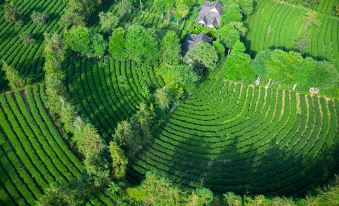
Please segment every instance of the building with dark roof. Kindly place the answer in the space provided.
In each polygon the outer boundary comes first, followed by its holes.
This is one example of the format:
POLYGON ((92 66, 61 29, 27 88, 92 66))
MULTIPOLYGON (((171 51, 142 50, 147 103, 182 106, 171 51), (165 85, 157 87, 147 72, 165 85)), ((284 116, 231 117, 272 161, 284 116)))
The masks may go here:
POLYGON ((183 52, 185 53, 189 50, 193 48, 197 43, 202 42, 212 43, 213 42, 213 38, 210 37, 203 33, 199 33, 201 34, 188 34, 183 45, 183 52))
POLYGON ((218 1, 213 2, 207 1, 205 1, 202 6, 199 13, 197 18, 197 22, 204 25, 204 26, 209 28, 220 27, 221 23, 221 17, 223 14, 223 5, 218 1))

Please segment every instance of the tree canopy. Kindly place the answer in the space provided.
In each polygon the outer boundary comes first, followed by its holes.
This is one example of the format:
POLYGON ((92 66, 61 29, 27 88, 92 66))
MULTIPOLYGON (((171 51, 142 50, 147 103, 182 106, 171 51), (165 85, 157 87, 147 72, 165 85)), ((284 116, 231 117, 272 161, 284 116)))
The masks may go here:
POLYGON ((199 63, 200 64, 211 70, 214 70, 214 68, 219 59, 217 51, 214 46, 208 43, 204 42, 199 42, 191 49, 187 52, 184 58, 185 62, 189 64, 199 63))
POLYGON ((103 36, 97 33, 92 32, 90 29, 84 26, 77 26, 72 28, 64 34, 64 41, 67 46, 74 51, 90 57, 102 55, 105 53, 106 47, 106 43, 103 38, 103 36))
POLYGON ((159 58, 159 45, 158 40, 156 36, 152 30, 148 29, 145 28, 139 25, 133 25, 128 28, 126 36, 126 44, 125 44, 128 57, 132 60, 138 63, 155 64, 158 62, 159 58))

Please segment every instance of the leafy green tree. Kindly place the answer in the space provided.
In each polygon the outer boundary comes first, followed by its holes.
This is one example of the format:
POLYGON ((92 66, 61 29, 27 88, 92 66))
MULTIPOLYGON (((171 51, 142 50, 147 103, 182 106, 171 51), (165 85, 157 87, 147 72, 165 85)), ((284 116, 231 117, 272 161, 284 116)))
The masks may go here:
POLYGON ((143 27, 139 25, 133 25, 128 28, 126 36, 126 47, 127 53, 130 59, 138 63, 155 64, 158 62, 159 58, 159 46, 157 38, 151 30, 147 30, 143 27))
POLYGON ((95 186, 100 186, 106 183, 108 179, 110 172, 108 162, 104 155, 105 151, 106 151, 107 147, 94 126, 90 124, 86 124, 82 122, 79 118, 74 124, 75 129, 74 130, 74 134, 73 139, 75 140, 78 151, 84 156, 84 163, 86 171, 90 178, 93 182, 95 186))
MULTIPOLYGON (((310 87, 317 87, 322 89, 326 89, 335 88, 339 81, 339 74, 334 64, 327 61, 320 61, 316 62, 313 60, 315 62, 314 67, 309 71, 306 82, 307 81, 306 85, 310 87)), ((311 58, 306 58, 309 59, 311 58)))
POLYGON ((225 25, 226 25, 232 22, 241 22, 243 17, 239 4, 234 2, 231 2, 226 5, 224 9, 224 14, 222 16, 222 24, 225 25))
POLYGON ((240 34, 238 30, 231 24, 228 24, 223 26, 217 31, 218 40, 223 43, 224 43, 227 48, 233 48, 234 44, 240 40, 240 34))
POLYGON ((19 35, 19 36, 21 40, 23 43, 23 44, 28 45, 36 42, 36 41, 33 36, 33 35, 27 32, 24 32, 19 35))
POLYGON ((213 196, 214 196, 212 191, 206 188, 198 188, 194 191, 193 191, 190 197, 190 201, 189 205, 196 206, 208 206, 212 205, 213 200, 213 196))
POLYGON ((80 0, 82 1, 76 0, 68 0, 66 8, 64 13, 60 20, 60 24, 65 27, 68 28, 73 27, 71 26, 85 25, 86 20, 94 14, 94 13, 101 4, 103 0, 80 0))
POLYGON ((233 50, 232 51, 228 57, 227 56, 226 62, 224 65, 225 74, 225 78, 228 80, 235 81, 241 81, 252 80, 255 78, 254 75, 252 68, 252 64, 250 56, 248 54, 244 53, 245 49, 245 46, 239 40, 234 46, 233 50))
POLYGON ((134 10, 133 4, 129 1, 128 0, 124 0, 119 2, 115 5, 116 13, 114 13, 118 16, 116 17, 120 17, 118 18, 120 19, 126 16, 130 16, 131 14, 134 10))
POLYGON ((132 129, 132 125, 126 120, 119 122, 116 127, 114 136, 113 136, 115 141, 117 142, 119 146, 127 145, 129 140, 133 139, 135 134, 134 133, 132 129))
POLYGON ((221 59, 225 57, 225 48, 222 43, 218 41, 214 41, 213 44, 216 49, 218 53, 219 59, 221 59))
POLYGON ((111 155, 112 161, 112 168, 113 176, 118 179, 124 178, 124 177, 126 173, 126 165, 128 164, 128 160, 126 156, 125 155, 124 151, 120 148, 116 142, 111 141, 109 146, 109 150, 111 155))
POLYGON ((74 133, 74 129, 73 124, 75 120, 76 114, 76 110, 74 106, 68 102, 63 98, 60 98, 61 107, 60 112, 60 119, 64 126, 65 131, 69 133, 74 133))
POLYGON ((187 91, 190 92, 194 88, 196 83, 199 79, 199 76, 194 72, 192 68, 186 65, 176 65, 174 66, 162 66, 159 70, 159 72, 163 78, 166 84, 170 87, 174 84, 177 84, 182 87, 187 91))
POLYGON ((271 57, 272 51, 270 50, 263 50, 259 52, 258 53, 255 58, 253 62, 253 70, 255 75, 259 77, 265 77, 267 73, 266 68, 266 63, 271 57))
POLYGON ((3 65, 2 69, 5 73, 6 79, 8 80, 10 88, 12 89, 16 89, 24 87, 26 84, 27 83, 23 76, 21 76, 17 70, 9 65, 5 62, 3 60, 3 65))
POLYGON ((114 58, 121 61, 125 60, 127 58, 126 49, 126 45, 125 47, 126 41, 126 33, 124 29, 120 27, 113 30, 112 34, 109 39, 109 51, 110 53, 113 57, 114 58))
POLYGON ((87 27, 81 26, 76 26, 71 29, 65 33, 64 37, 64 41, 66 45, 72 49, 74 51, 90 57, 93 56, 99 56, 104 54, 106 47, 106 43, 103 38, 103 36, 97 33, 91 32, 87 27))
POLYGON ((187 64, 191 64, 198 63, 206 67, 207 69, 214 70, 214 68, 219 59, 218 56, 217 49, 216 51, 215 47, 208 43, 204 42, 199 42, 191 49, 187 52, 184 58, 184 60, 187 64))
POLYGON ((253 13, 254 9, 254 1, 252 0, 237 0, 240 6, 242 13, 246 16, 248 16, 253 13))
POLYGON ((153 110, 152 105, 150 106, 146 105, 145 103, 141 103, 139 106, 139 110, 137 112, 132 118, 138 125, 139 129, 142 130, 143 136, 148 136, 150 132, 150 129, 153 123, 152 121, 154 118, 155 114, 154 113, 154 108, 153 110))
POLYGON ((36 25, 41 27, 46 24, 46 22, 48 19, 48 15, 46 14, 34 11, 33 12, 30 17, 31 17, 32 20, 35 25, 36 23, 36 25))
POLYGON ((184 192, 178 188, 172 185, 171 181, 168 179, 159 175, 159 174, 152 172, 147 172, 145 179, 141 184, 141 185, 135 188, 128 188, 127 193, 131 199, 144 205, 155 205, 153 206, 160 205, 184 205, 186 201, 184 192))
MULTIPOLYGON (((53 33, 52 35, 45 33, 45 37, 44 44, 45 44, 43 53, 46 60, 48 62, 53 65, 47 66, 45 64, 44 69, 47 72, 53 72, 55 75, 55 70, 61 66, 61 64, 64 60, 65 46, 62 40, 62 36, 61 35, 57 33, 53 33)), ((56 76, 61 79, 63 79, 63 74, 60 70, 56 76)))
POLYGON ((282 84, 287 85, 289 85, 297 83, 297 76, 299 75, 303 75, 304 72, 302 64, 303 62, 303 58, 300 53, 294 52, 293 51, 289 52, 285 52, 281 50, 275 50, 271 55, 270 62, 269 60, 266 64, 267 75, 271 78, 277 81, 282 84))
POLYGON ((10 22, 14 23, 18 26, 22 24, 22 19, 21 21, 20 15, 18 9, 15 5, 13 1, 12 1, 9 0, 5 2, 4 9, 4 19, 8 22, 10 22))
POLYGON ((223 194, 224 198, 224 202, 229 206, 242 206, 242 200, 241 196, 239 196, 231 192, 230 192, 223 194))
POLYGON ((174 65, 179 63, 181 56, 180 54, 181 50, 180 40, 177 34, 173 31, 168 31, 163 39, 162 38, 161 45, 161 51, 160 49, 161 57, 161 62, 167 64, 174 65))
POLYGON ((106 32, 111 32, 117 25, 118 27, 119 22, 119 18, 116 16, 115 16, 113 12, 109 12, 105 13, 104 12, 100 12, 99 15, 100 21, 101 31, 106 32))
POLYGON ((91 53, 90 56, 100 56, 104 55, 107 47, 107 44, 102 35, 97 33, 92 33, 91 38, 92 55, 91 53))
POLYGON ((52 183, 46 190, 44 195, 38 200, 37 205, 40 206, 55 206, 66 205, 70 205, 74 206, 82 204, 82 200, 78 197, 77 193, 78 191, 72 189, 66 186, 58 185, 60 184, 52 183))
POLYGON ((114 183, 116 182, 111 182, 108 187, 108 191, 113 194, 116 194, 119 190, 120 189, 118 184, 114 183))
POLYGON ((239 32, 240 36, 241 36, 245 37, 248 31, 248 29, 244 24, 243 22, 231 22, 230 25, 231 25, 239 32))
POLYGON ((169 97, 167 90, 166 92, 165 88, 163 88, 156 90, 156 91, 154 95, 155 97, 155 101, 159 108, 163 110, 165 110, 169 109, 169 107, 171 102, 170 95, 169 97))
POLYGON ((266 196, 262 195, 258 195, 256 196, 252 198, 253 197, 245 197, 244 199, 245 205, 252 206, 259 206, 257 205, 264 206, 269 206, 271 205, 271 201, 268 199, 264 197, 266 196))
POLYGON ((154 0, 154 3, 153 4, 156 9, 157 7, 157 11, 162 14, 166 12, 167 16, 169 16, 170 10, 171 9, 173 8, 175 1, 176 0, 154 0))

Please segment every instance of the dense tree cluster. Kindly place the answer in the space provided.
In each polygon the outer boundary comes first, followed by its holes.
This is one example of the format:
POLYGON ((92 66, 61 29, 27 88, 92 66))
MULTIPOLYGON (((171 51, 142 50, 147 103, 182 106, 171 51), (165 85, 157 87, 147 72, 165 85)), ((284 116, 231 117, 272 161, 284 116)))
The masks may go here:
POLYGON ((157 36, 154 33, 154 31, 145 28, 139 25, 132 25, 126 30, 120 27, 121 28, 114 29, 111 36, 109 40, 109 51, 111 55, 115 58, 119 60, 123 60, 127 58, 136 62, 140 64, 143 63, 148 64, 157 64, 159 60, 159 44, 157 36))
POLYGON ((254 79, 254 74, 252 70, 252 62, 251 57, 247 54, 245 52, 245 47, 243 43, 239 41, 237 42, 236 42, 230 54, 226 59, 226 61, 224 65, 225 77, 226 80, 235 81, 239 81, 250 80, 254 79))
POLYGON ((186 53, 184 61, 188 64, 190 65, 191 64, 198 63, 210 70, 214 70, 215 67, 219 59, 217 51, 214 46, 208 43, 204 42, 199 42, 191 49, 186 53))
POLYGON ((254 61, 254 73, 258 76, 267 79, 271 79, 280 83, 284 85, 291 85, 296 84, 302 89, 307 90, 311 87, 315 87, 323 89, 327 89, 335 87, 338 83, 339 79, 339 75, 333 63, 326 61, 317 61, 309 57, 304 58, 301 54, 293 51, 287 52, 280 50, 266 50, 259 52, 254 61))
POLYGON ((74 51, 77 52, 81 53, 81 54, 89 57, 100 56, 104 54, 107 46, 102 35, 94 32, 92 31, 88 28, 84 26, 74 26, 76 27, 72 27, 69 31, 65 32, 64 36, 64 40, 65 44, 66 45, 74 51))
POLYGON ((179 187, 175 186, 169 179, 155 172, 147 172, 145 179, 140 186, 132 188, 127 188, 127 193, 131 200, 137 203, 141 203, 144 205, 181 205, 204 206, 208 206, 212 204, 213 200, 213 193, 209 189, 203 188, 198 188, 190 193, 183 190, 179 187))
POLYGON ((80 25, 85 25, 86 22, 89 17, 92 16, 97 9, 101 4, 103 0, 80 0, 82 1, 74 0, 68 0, 66 8, 64 13, 60 20, 60 24, 66 28, 70 28, 71 26, 80 25))
POLYGON ((142 102, 139 106, 139 110, 129 120, 125 120, 118 123, 115 132, 113 136, 114 140, 119 147, 123 148, 129 158, 133 157, 144 145, 148 144, 151 137, 151 130, 155 116, 154 110, 152 105, 149 106, 142 102))
POLYGON ((115 7, 116 12, 115 13, 111 12, 105 12, 107 13, 101 12, 99 14, 101 29, 104 32, 110 32, 115 28, 121 23, 123 19, 127 18, 130 16, 134 9, 133 5, 130 1, 126 0, 125 1, 121 1, 116 4, 115 7))

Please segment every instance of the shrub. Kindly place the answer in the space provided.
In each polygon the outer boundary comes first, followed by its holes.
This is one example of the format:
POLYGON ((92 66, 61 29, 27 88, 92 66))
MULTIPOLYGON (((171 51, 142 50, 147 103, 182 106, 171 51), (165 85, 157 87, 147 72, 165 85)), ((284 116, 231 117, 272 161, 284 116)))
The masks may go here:
POLYGON ((34 24, 35 24, 41 27, 42 26, 45 24, 48 19, 48 15, 38 12, 34 11, 33 12, 30 17, 31 17, 32 20, 34 24))
POLYGON ((9 85, 11 89, 15 89, 20 88, 25 86, 27 82, 26 81, 19 73, 16 69, 12 67, 5 62, 3 60, 3 66, 2 68, 5 73, 6 77, 6 78, 9 82, 9 85))

